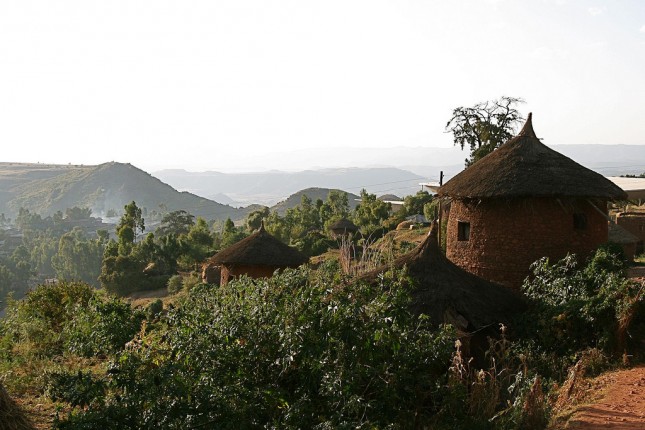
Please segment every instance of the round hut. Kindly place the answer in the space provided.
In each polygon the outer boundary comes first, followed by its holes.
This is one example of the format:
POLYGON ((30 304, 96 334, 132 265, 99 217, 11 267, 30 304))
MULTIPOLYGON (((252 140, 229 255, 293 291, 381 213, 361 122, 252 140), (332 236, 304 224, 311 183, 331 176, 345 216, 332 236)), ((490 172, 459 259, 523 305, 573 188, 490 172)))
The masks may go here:
POLYGON ((345 218, 342 218, 337 221, 329 226, 329 230, 334 238, 355 234, 359 229, 354 223, 349 220, 345 218))
POLYGON ((626 199, 626 193, 609 180, 544 145, 536 136, 532 126, 532 115, 530 114, 520 134, 454 177, 439 189, 438 195, 452 199, 447 228, 447 257, 457 265, 476 275, 512 288, 518 288, 528 274, 531 263, 540 258, 560 259, 570 252, 584 258, 608 239, 607 212, 607 201, 626 199))
POLYGON ((221 266, 221 285, 225 285, 230 280, 241 275, 246 275, 253 278, 271 277, 276 270, 287 268, 295 268, 307 262, 308 258, 296 249, 290 247, 268 233, 262 224, 258 231, 214 255, 208 263, 221 266))
MULTIPOLYGON (((486 336, 498 334, 499 323, 508 323, 514 315, 525 308, 524 302, 517 293, 501 286, 477 277, 454 264, 445 257, 438 245, 437 234, 437 223, 434 222, 430 231, 424 241, 417 248, 394 261, 393 266, 397 268, 407 267, 408 273, 415 285, 412 294, 411 310, 417 314, 423 313, 429 317, 433 324, 451 324, 456 328, 463 339, 470 340, 467 344, 473 349, 473 342, 486 349, 486 336), (474 333, 478 333, 480 337, 473 338, 474 333)), ((362 278, 370 282, 376 282, 380 273, 390 269, 392 265, 387 265, 366 274, 362 278)))

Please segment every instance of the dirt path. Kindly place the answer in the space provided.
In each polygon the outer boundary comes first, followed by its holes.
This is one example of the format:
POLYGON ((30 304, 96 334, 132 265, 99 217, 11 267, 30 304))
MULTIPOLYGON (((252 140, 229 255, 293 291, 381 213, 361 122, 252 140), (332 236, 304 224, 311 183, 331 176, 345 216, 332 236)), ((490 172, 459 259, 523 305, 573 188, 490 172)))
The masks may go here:
POLYGON ((595 400, 588 404, 578 406, 570 416, 563 428, 581 430, 610 429, 641 430, 645 429, 645 366, 640 366, 635 368, 611 372, 597 378, 599 383, 593 387, 599 390, 599 395, 595 400))

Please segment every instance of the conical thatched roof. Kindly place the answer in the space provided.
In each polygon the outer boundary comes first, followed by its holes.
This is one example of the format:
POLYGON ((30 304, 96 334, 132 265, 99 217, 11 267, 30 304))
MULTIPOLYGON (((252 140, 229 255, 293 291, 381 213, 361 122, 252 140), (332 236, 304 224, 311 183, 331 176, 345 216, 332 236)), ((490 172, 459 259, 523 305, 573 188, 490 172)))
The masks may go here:
POLYGON ((290 247, 268 233, 262 224, 259 230, 246 238, 222 250, 213 256, 208 263, 221 264, 232 264, 261 265, 281 267, 296 267, 308 261, 307 257, 296 249, 290 247))
POLYGON ((329 226, 329 230, 333 230, 331 231, 337 230, 341 231, 354 232, 358 231, 358 227, 352 222, 346 218, 342 218, 337 221, 331 225, 329 226))
POLYGON ((34 430, 35 428, 22 409, 9 395, 1 383, 0 386, 0 430, 34 430))
MULTIPOLYGON (((399 268, 406 266, 409 274, 416 284, 413 294, 412 308, 413 312, 427 314, 434 324, 450 323, 462 330, 473 331, 490 325, 509 321, 514 314, 524 309, 524 302, 515 292, 477 277, 465 271, 448 260, 441 251, 437 243, 437 226, 436 221, 425 240, 413 251, 395 260, 394 267, 399 268)), ((363 276, 363 279, 374 282, 379 273, 388 270, 390 266, 385 266, 363 276)))
POLYGON ((557 197, 601 198, 611 200, 627 199, 626 193, 605 177, 582 166, 574 161, 544 145, 535 135, 532 125, 532 114, 529 114, 527 121, 518 135, 454 177, 438 190, 439 196, 449 196, 455 198, 477 198, 522 197, 532 196, 557 197))

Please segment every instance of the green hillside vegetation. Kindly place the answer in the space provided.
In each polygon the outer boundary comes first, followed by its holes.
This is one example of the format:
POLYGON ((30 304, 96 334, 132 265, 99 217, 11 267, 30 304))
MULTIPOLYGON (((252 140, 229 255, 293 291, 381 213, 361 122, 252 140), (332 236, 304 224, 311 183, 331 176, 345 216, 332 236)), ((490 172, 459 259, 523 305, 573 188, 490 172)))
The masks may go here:
POLYGON ((124 205, 135 200, 145 213, 164 212, 183 209, 209 220, 243 219, 249 210, 233 208, 186 192, 180 192, 147 173, 129 164, 112 162, 94 166, 67 166, 7 163, 0 163, 0 184, 3 191, 0 195, 0 211, 11 217, 16 215, 21 207, 44 216, 73 207, 90 208, 95 216, 105 216, 111 210, 120 214, 124 205))
POLYGON ((320 188, 313 187, 304 189, 293 194, 283 201, 280 202, 270 208, 272 212, 276 212, 281 216, 285 215, 288 209, 292 209, 301 204, 303 195, 305 196, 314 202, 320 199, 323 201, 327 200, 331 191, 337 192, 346 193, 348 197, 348 208, 351 210, 355 209, 358 203, 359 196, 351 193, 336 189, 320 188))
POLYGON ((0 319, 0 375, 8 391, 40 428, 73 429, 102 428, 138 429, 143 428, 320 428, 545 429, 559 394, 558 386, 566 382, 565 397, 577 382, 566 377, 574 365, 576 378, 620 365, 623 359, 642 360, 645 323, 641 285, 626 280, 622 260, 604 248, 585 264, 578 266, 572 257, 552 264, 539 260, 522 288, 530 304, 526 314, 502 328, 498 338, 492 340, 485 356, 469 361, 451 326, 433 326, 427 317, 410 312, 415 284, 404 271, 389 271, 371 285, 344 275, 335 263, 324 263, 316 270, 307 267, 287 271, 270 279, 238 279, 223 287, 196 285, 168 308, 154 303, 143 309, 133 309, 128 303, 78 282, 38 287, 23 300, 10 302, 6 317, 0 319))

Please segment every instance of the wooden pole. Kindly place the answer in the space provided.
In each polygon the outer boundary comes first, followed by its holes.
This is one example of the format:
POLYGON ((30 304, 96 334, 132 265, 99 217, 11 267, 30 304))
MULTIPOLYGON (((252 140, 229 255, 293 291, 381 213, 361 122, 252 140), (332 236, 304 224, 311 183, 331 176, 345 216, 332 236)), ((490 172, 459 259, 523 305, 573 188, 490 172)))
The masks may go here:
MULTIPOLYGON (((441 239, 442 223, 442 201, 440 198, 439 203, 438 225, 437 237, 438 239, 438 244, 440 248, 442 243, 441 239)), ((440 171, 440 175, 439 182, 440 188, 443 184, 443 175, 444 177, 443 171, 440 171)))

